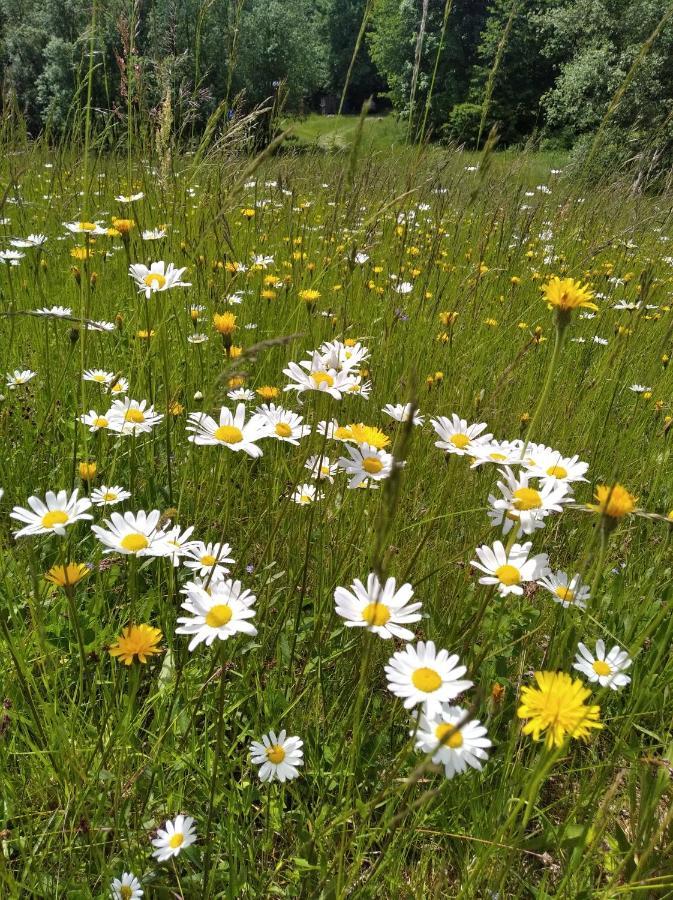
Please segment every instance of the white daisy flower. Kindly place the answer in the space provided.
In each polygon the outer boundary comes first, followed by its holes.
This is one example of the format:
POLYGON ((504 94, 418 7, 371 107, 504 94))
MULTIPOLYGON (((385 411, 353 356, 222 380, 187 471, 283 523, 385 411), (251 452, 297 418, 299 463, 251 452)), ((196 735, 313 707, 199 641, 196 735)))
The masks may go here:
POLYGON ((115 400, 105 415, 109 422, 108 430, 124 435, 136 435, 151 432, 153 428, 162 421, 165 415, 156 413, 152 405, 148 405, 148 401, 144 400, 139 401, 127 398, 123 400, 115 400))
POLYGON ((99 369, 89 369, 84 371, 82 378, 83 380, 103 385, 109 385, 114 378, 114 373, 99 369))
POLYGON ((7 373, 6 380, 7 387, 11 390, 15 389, 18 386, 24 385, 35 377, 37 373, 31 370, 17 370, 12 373, 7 373))
POLYGON ((486 574, 479 578, 480 584, 497 585, 498 593, 503 597, 510 593, 523 595, 523 584, 536 580, 548 574, 548 556, 544 553, 531 556, 532 542, 521 544, 514 544, 508 552, 500 541, 495 541, 493 546, 483 545, 475 550, 479 561, 472 560, 470 564, 486 574))
POLYGON ((255 611, 252 607, 257 598, 247 589, 242 589, 241 581, 223 580, 211 581, 208 588, 191 581, 182 590, 187 596, 181 607, 192 615, 179 617, 176 633, 190 635, 189 652, 193 651, 200 643, 205 642, 206 646, 211 646, 215 639, 225 640, 240 632, 252 636, 257 635, 257 629, 248 620, 255 616, 255 611))
POLYGON ((165 543, 165 534, 158 526, 161 515, 159 509, 147 513, 141 510, 136 513, 128 511, 123 514, 112 512, 110 519, 103 520, 108 529, 98 525, 92 525, 92 532, 105 547, 104 554, 113 552, 141 557, 150 557, 165 556, 170 552, 165 543))
POLYGON ((119 880, 118 878, 113 879, 110 885, 112 900, 139 900, 144 894, 140 882, 134 874, 129 872, 124 872, 119 880))
POLYGON ((312 428, 307 424, 303 424, 303 417, 274 404, 263 404, 257 408, 254 418, 259 418, 266 428, 268 436, 287 443, 297 446, 300 439, 310 434, 312 428))
POLYGON ((121 195, 116 196, 115 199, 118 202, 126 204, 135 202, 143 199, 145 195, 142 191, 133 194, 129 196, 121 195))
POLYGON ((67 318, 72 317, 72 308, 56 305, 55 305, 51 307, 45 307, 39 308, 33 311, 33 314, 37 316, 51 318, 67 318))
POLYGON ((405 583, 396 589, 396 580, 392 577, 388 578, 383 588, 376 573, 369 573, 366 588, 359 579, 354 579, 350 590, 339 586, 334 593, 336 613, 344 619, 347 627, 363 627, 382 638, 387 639, 395 637, 405 640, 414 640, 414 632, 403 626, 419 621, 422 617, 419 611, 421 607, 421 602, 409 603, 414 593, 411 584, 405 583))
POLYGON ((103 415, 98 414, 95 410, 90 410, 89 413, 80 415, 79 420, 82 424, 86 425, 92 433, 102 430, 107 429, 109 425, 109 420, 103 415))
POLYGON ((469 767, 482 770, 482 761, 488 758, 487 750, 492 746, 485 727, 477 720, 466 720, 469 714, 467 710, 460 707, 442 704, 441 708, 431 718, 426 714, 421 715, 416 735, 416 749, 426 754, 432 754, 432 763, 444 765, 446 778, 450 779, 463 772, 469 767))
POLYGON ((304 764, 303 757, 303 741, 297 736, 288 737, 284 728, 277 736, 273 730, 262 736, 262 742, 251 741, 251 760, 253 764, 259 766, 259 777, 262 782, 271 782, 276 779, 282 783, 298 778, 298 768, 304 764))
POLYGON ((15 506, 10 514, 10 518, 26 523, 24 527, 14 532, 14 536, 18 538, 23 536, 54 533, 60 536, 65 536, 65 528, 80 520, 92 520, 92 515, 87 512, 91 507, 91 501, 85 497, 78 499, 78 490, 76 489, 69 495, 66 490, 61 490, 57 494, 52 491, 47 491, 44 501, 36 496, 29 497, 27 502, 30 509, 15 506))
POLYGON ((0 261, 11 266, 18 266, 20 262, 25 256, 25 254, 17 250, 0 250, 0 261))
POLYGON ((152 854, 160 863, 178 855, 181 851, 194 843, 197 839, 196 833, 193 826, 194 820, 191 816, 178 815, 173 821, 167 819, 164 829, 159 828, 155 837, 151 842, 156 849, 152 854))
POLYGON ((460 418, 454 413, 450 418, 440 416, 431 420, 432 425, 440 439, 434 443, 436 447, 457 455, 471 455, 475 445, 483 444, 491 440, 492 434, 482 434, 488 425, 483 423, 468 424, 466 420, 460 418))
POLYGON ((194 526, 189 526, 183 531, 179 525, 175 525, 165 532, 165 539, 168 550, 174 566, 175 567, 179 566, 183 558, 189 554, 193 546, 197 542, 189 540, 194 530, 194 526))
POLYGON ((640 394, 640 393, 651 392, 652 390, 651 386, 647 386, 637 383, 633 383, 629 388, 632 392, 640 394))
POLYGON ((129 388, 129 383, 127 379, 123 377, 116 377, 113 375, 106 387, 107 392, 111 394, 122 394, 127 392, 129 388))
POLYGON ((274 257, 272 256, 258 255, 252 254, 252 265, 258 268, 265 270, 274 265, 274 257))
POLYGON ((317 502, 323 499, 323 493, 317 488, 315 484, 309 483, 304 483, 298 485, 290 497, 291 501, 299 505, 308 505, 312 503, 317 502))
POLYGON ((511 441, 505 440, 499 441, 493 439, 484 443, 473 443, 469 451, 469 455, 472 461, 470 468, 474 469, 485 464, 493 464, 510 466, 523 463, 521 456, 524 443, 519 440, 511 441))
POLYGON ((263 456, 263 452, 256 442, 268 436, 268 431, 265 425, 253 415, 247 423, 245 422, 246 408, 243 403, 238 403, 234 414, 224 406, 220 409, 219 424, 211 417, 201 412, 188 414, 186 430, 193 433, 188 436, 189 441, 198 445, 213 445, 225 446, 235 452, 241 451, 254 458, 263 456))
MULTIPOLYGON (((414 408, 410 402, 405 404, 388 404, 383 407, 382 411, 395 420, 403 423, 408 422, 414 408)), ((413 413, 413 424, 417 426, 423 425, 424 417, 416 408, 413 413)))
POLYGON ((354 439, 351 431, 350 426, 340 426, 336 419, 332 418, 330 421, 322 420, 317 423, 316 432, 320 435, 330 439, 344 442, 353 441, 354 439))
POLYGON ((616 691, 630 683, 631 677, 623 673, 632 665, 632 660, 627 652, 615 644, 607 654, 603 640, 599 639, 596 643, 595 658, 581 641, 578 645, 578 649, 573 668, 581 672, 593 683, 598 682, 601 687, 608 687, 616 691))
POLYGON ((166 237, 167 233, 164 229, 150 229, 146 230, 143 230, 141 234, 144 241, 160 240, 166 237))
POLYGON ((496 482, 502 496, 489 495, 488 501, 492 508, 487 511, 492 526, 497 527, 502 525, 503 534, 508 534, 513 527, 517 527, 517 537, 521 537, 525 534, 531 534, 544 527, 544 519, 554 512, 561 512, 564 504, 573 499, 565 482, 544 482, 539 489, 529 485, 530 473, 523 471, 517 477, 508 466, 499 470, 504 479, 496 482))
POLYGON ((357 446, 346 445, 346 449, 350 456, 338 458, 338 466, 351 476, 348 488, 357 488, 363 481, 380 481, 389 477, 392 472, 394 460, 392 454, 364 443, 357 446))
POLYGON ((103 485, 93 490, 90 495, 93 505, 98 506, 112 506, 131 498, 131 493, 120 486, 107 486, 103 485))
POLYGON ((403 699, 405 708, 410 709, 419 704, 424 704, 424 711, 429 717, 437 714, 441 709, 442 704, 453 699, 471 686, 474 682, 462 679, 467 667, 459 664, 459 658, 456 654, 450 655, 446 649, 436 650, 434 642, 419 641, 415 646, 408 644, 404 650, 394 653, 385 667, 389 688, 394 695, 403 699))
POLYGON ((63 223, 65 228, 69 231, 74 234, 102 235, 107 233, 105 228, 99 222, 76 222, 74 223, 63 223))
POLYGON ((192 283, 182 282, 182 276, 187 267, 177 268, 171 263, 166 264, 163 260, 151 264, 149 268, 142 264, 133 264, 129 266, 129 274, 137 284, 139 293, 144 293, 148 300, 153 293, 165 291, 177 287, 189 287, 192 283))
POLYGON ((304 467, 311 472, 311 477, 316 480, 326 480, 331 484, 334 480, 334 476, 338 471, 338 463, 331 463, 329 457, 325 456, 313 455, 306 460, 304 467))
MULTIPOLYGON (((334 369, 338 371, 351 371, 359 368, 362 363, 370 357, 370 350, 359 342, 350 344, 336 340, 323 342, 318 352, 321 358, 320 368, 329 370, 334 369)), ((306 363, 301 364, 306 368, 306 363)))
POLYGON ((402 281, 393 286, 393 290, 395 290, 398 294, 405 295, 411 293, 413 289, 413 284, 406 281, 402 281))
POLYGON ((193 345, 199 345, 208 341, 209 340, 209 336, 203 333, 193 333, 187 337, 187 342, 193 345))
POLYGON ((205 543, 201 541, 193 541, 185 554, 184 566, 196 572, 200 576, 214 580, 222 579, 229 571, 227 564, 236 562, 229 554, 233 551, 229 543, 205 543))
POLYGON ((539 447, 532 454, 527 451, 525 463, 531 475, 552 483, 570 483, 587 480, 584 476, 588 470, 589 464, 579 460, 579 456, 565 457, 557 451, 544 447, 539 447))
POLYGON ((301 365, 291 362, 282 372, 294 382, 285 386, 284 391, 296 390, 299 396, 306 391, 318 391, 327 393, 338 400, 352 387, 357 384, 356 378, 347 371, 338 371, 334 369, 326 369, 322 367, 322 360, 319 353, 315 352, 311 363, 305 363, 301 365))
POLYGON ((25 249, 39 247, 43 245, 47 240, 47 236, 41 233, 30 233, 26 239, 16 239, 10 240, 10 245, 16 248, 25 249))
POLYGON ((357 252, 354 257, 354 262, 359 265, 364 265, 370 259, 369 255, 363 252, 357 252))
POLYGON ((251 402, 257 399, 257 396, 253 390, 245 388, 236 388, 238 389, 233 389, 227 392, 228 399, 239 402, 251 402))
POLYGON ((590 588, 584 585, 579 574, 574 574, 571 579, 564 571, 556 571, 540 578, 537 583, 551 593, 555 602, 560 603, 564 608, 575 607, 584 610, 590 597, 590 588))

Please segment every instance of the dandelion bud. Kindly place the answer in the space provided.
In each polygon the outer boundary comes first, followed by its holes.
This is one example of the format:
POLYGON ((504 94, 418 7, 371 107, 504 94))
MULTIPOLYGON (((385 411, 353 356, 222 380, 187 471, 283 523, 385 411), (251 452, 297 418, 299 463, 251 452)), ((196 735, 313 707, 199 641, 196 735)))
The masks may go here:
POLYGON ((81 479, 86 482, 92 481, 95 477, 97 470, 97 465, 95 461, 83 461, 79 463, 79 474, 81 479))

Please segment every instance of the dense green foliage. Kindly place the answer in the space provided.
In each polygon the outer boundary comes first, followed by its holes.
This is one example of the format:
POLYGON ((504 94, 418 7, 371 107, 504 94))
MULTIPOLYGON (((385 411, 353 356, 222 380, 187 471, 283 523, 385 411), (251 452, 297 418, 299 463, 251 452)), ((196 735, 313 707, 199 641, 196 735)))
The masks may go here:
POLYGON ((376 97, 378 111, 389 103, 405 122, 409 137, 451 138, 475 146, 495 124, 502 145, 520 144, 532 137, 562 148, 595 133, 607 117, 610 127, 603 129, 617 161, 624 161, 647 149, 649 162, 668 153, 673 87, 673 27, 660 0, 293 0, 151 0, 145 3, 120 0, 94 4, 89 0, 0 0, 0 63, 5 104, 15 103, 25 116, 31 133, 48 127, 58 133, 82 130, 76 113, 88 68, 92 22, 94 51, 93 98, 100 124, 121 131, 130 119, 134 126, 155 116, 170 89, 176 127, 200 131, 221 102, 227 115, 271 101, 290 112, 337 111, 343 94, 344 111, 357 112, 367 96, 376 97))

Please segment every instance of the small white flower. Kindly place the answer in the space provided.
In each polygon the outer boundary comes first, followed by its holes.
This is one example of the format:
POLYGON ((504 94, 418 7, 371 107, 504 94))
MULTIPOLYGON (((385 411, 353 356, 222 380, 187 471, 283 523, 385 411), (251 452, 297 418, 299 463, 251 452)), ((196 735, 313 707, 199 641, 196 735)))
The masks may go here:
POLYGON ((31 370, 17 370, 12 373, 7 373, 6 380, 7 387, 11 390, 15 389, 18 386, 26 384, 29 381, 36 377, 36 373, 31 370))
POLYGON ((166 264, 163 260, 151 264, 149 268, 142 264, 129 265, 129 274, 137 284, 139 293, 145 293, 146 298, 150 298, 153 293, 165 291, 177 287, 189 287, 192 283, 182 282, 182 276, 187 267, 177 268, 171 263, 166 264))
POLYGON ((297 487, 290 497, 291 501, 299 505, 308 505, 312 503, 317 502, 323 499, 322 491, 317 488, 315 484, 309 483, 305 483, 297 486, 297 487))
POLYGON ((193 541, 185 554, 184 565, 189 569, 195 571, 197 575, 214 580, 221 580, 229 571, 227 564, 236 562, 229 554, 233 551, 229 543, 205 543, 201 541, 193 541))
POLYGON ((303 417, 274 404, 274 403, 261 405, 256 411, 254 418, 263 423, 269 436, 278 440, 298 446, 300 439, 311 433, 310 425, 303 423, 303 417))
POLYGON ((212 417, 200 412, 189 414, 186 427, 188 432, 193 432, 188 436, 189 441, 198 445, 215 445, 224 446, 235 452, 243 452, 254 458, 263 456, 263 452, 256 442, 268 436, 267 427, 253 415, 246 424, 245 420, 246 410, 244 403, 238 403, 234 414, 224 406, 220 409, 219 425, 212 417))
POLYGON ((419 413, 417 409, 414 409, 413 404, 409 403, 405 404, 388 404, 381 410, 396 421, 401 422, 408 422, 411 416, 413 409, 413 424, 417 426, 423 425, 424 420, 424 416, 419 413))
POLYGON ((445 776, 449 779, 471 767, 478 770, 482 770, 482 761, 488 758, 487 750, 492 746, 485 727, 477 720, 468 720, 468 711, 460 707, 442 704, 440 709, 432 716, 422 713, 416 733, 416 749, 426 754, 432 754, 432 763, 444 765, 445 776))
POLYGON ((483 444, 491 440, 492 434, 484 434, 487 425, 483 423, 468 424, 466 420, 462 419, 454 413, 450 419, 443 416, 431 419, 431 423, 440 439, 434 443, 439 448, 456 455, 471 455, 475 445, 483 444))
POLYGON ((395 652, 385 667, 389 688, 394 695, 403 699, 405 708, 410 709, 419 704, 423 704, 426 715, 433 716, 441 710, 442 704, 453 699, 465 690, 472 686, 473 682, 462 678, 466 671, 466 667, 459 664, 459 658, 456 654, 450 655, 446 649, 436 650, 434 642, 419 641, 415 646, 408 644, 404 650, 395 652))
POLYGON ((157 527, 162 514, 157 509, 147 513, 141 510, 136 513, 128 511, 122 514, 113 511, 109 520, 103 520, 107 528, 97 525, 92 525, 92 531, 105 548, 104 553, 113 552, 141 557, 167 556, 170 552, 166 545, 164 532, 157 527))
POLYGON ((581 641, 578 645, 578 652, 572 667, 581 672, 593 683, 598 682, 601 687, 608 687, 614 690, 618 690, 630 683, 631 677, 623 673, 631 666, 632 661, 627 652, 615 644, 607 654, 603 640, 598 639, 595 648, 596 653, 595 658, 581 641))
POLYGON ((160 863, 178 855, 181 851, 194 843, 197 839, 195 830, 193 826, 194 820, 191 816, 178 815, 173 821, 167 819, 164 829, 159 828, 155 837, 151 842, 156 849, 152 854, 160 863))
POLYGON ((564 571, 558 571, 541 577, 537 583, 551 593, 555 602, 560 603, 565 609, 574 606, 580 609, 586 609, 587 602, 590 597, 590 588, 582 583, 580 575, 576 574, 570 579, 564 571))
POLYGON ((90 495, 93 505, 98 506, 112 506, 131 498, 131 493, 120 486, 103 486, 93 490, 90 495))
POLYGON ((288 737, 284 728, 277 736, 273 730, 262 736, 262 742, 251 741, 251 760, 253 764, 259 766, 259 777, 262 782, 271 782, 276 779, 282 783, 295 779, 299 776, 298 768, 304 764, 303 757, 303 741, 297 736, 288 737))
POLYGON ((29 497, 27 502, 30 509, 15 506, 10 514, 10 518, 26 523, 24 527, 14 532, 14 536, 18 538, 23 536, 54 533, 60 536, 65 536, 65 528, 80 520, 90 520, 94 517, 86 511, 91 508, 91 501, 85 497, 78 499, 78 490, 76 489, 69 495, 66 490, 61 490, 57 494, 52 491, 47 491, 44 501, 36 496, 29 497))
POLYGON ((498 593, 503 597, 510 593, 523 595, 523 584, 540 578, 548 573, 548 554, 538 554, 531 557, 532 541, 520 545, 515 543, 508 552, 500 541, 495 541, 493 546, 483 545, 475 550, 479 561, 472 560, 470 564, 486 574, 479 578, 479 584, 497 585, 498 593))
POLYGON ((338 471, 338 464, 330 462, 330 457, 314 455, 307 459, 304 467, 310 471, 312 478, 319 481, 326 480, 331 484, 334 480, 334 476, 338 471))
POLYGON ((121 879, 117 878, 113 879, 110 886, 112 900, 138 900, 143 896, 144 892, 141 887, 141 883, 133 873, 129 872, 123 872, 121 879))
POLYGON ((338 466, 351 476, 348 488, 357 488, 363 481, 379 481, 387 478, 392 474, 394 458, 391 454, 365 443, 357 446, 346 445, 346 449, 351 457, 341 457, 338 461, 338 466))
POLYGON ((228 580, 212 580, 207 588, 197 582, 189 582, 181 591, 188 596, 181 607, 192 615, 179 617, 176 633, 190 635, 191 639, 188 648, 191 653, 202 641, 209 647, 216 639, 225 640, 240 632, 252 636, 257 635, 257 629, 248 620, 254 617, 255 611, 252 607, 257 598, 247 589, 242 589, 241 581, 228 580))
POLYGON ((366 588, 359 579, 355 579, 350 588, 337 587, 334 594, 336 613, 344 619, 347 627, 363 627, 382 638, 387 639, 395 637, 405 640, 413 640, 414 632, 403 626, 419 621, 422 617, 419 611, 421 607, 421 602, 409 603, 414 593, 411 585, 406 583, 397 588, 395 578, 389 577, 382 588, 378 577, 374 572, 368 576, 366 588))

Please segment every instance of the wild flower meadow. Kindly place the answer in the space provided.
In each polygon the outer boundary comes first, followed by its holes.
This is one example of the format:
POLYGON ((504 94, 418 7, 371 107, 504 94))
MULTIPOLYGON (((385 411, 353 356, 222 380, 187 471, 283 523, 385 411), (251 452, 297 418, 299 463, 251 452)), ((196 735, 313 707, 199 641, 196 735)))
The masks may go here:
POLYGON ((111 154, 76 157, 41 144, 5 153, 0 214, 0 358, 2 362, 0 498, 0 883, 3 897, 574 897, 665 896, 673 888, 671 539, 673 496, 671 480, 673 228, 670 198, 629 196, 620 185, 598 189, 564 173, 553 156, 464 155, 437 148, 401 148, 368 156, 310 153, 248 158, 224 152, 127 160, 111 154))

